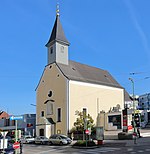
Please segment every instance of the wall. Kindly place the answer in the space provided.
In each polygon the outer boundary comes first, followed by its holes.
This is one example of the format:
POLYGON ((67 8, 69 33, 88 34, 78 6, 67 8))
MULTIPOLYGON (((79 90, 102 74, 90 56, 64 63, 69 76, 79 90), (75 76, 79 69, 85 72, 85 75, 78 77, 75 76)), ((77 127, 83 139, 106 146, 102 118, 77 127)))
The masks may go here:
POLYGON ((119 88, 105 86, 93 84, 91 84, 80 82, 74 81, 70 81, 69 84, 69 110, 70 108, 69 116, 70 120, 69 121, 69 128, 70 130, 73 126, 73 124, 76 120, 77 116, 75 115, 75 111, 78 110, 78 111, 82 111, 83 108, 87 108, 88 113, 91 115, 94 120, 94 121, 96 125, 96 120, 98 112, 103 110, 106 112, 107 112, 111 109, 109 108, 115 107, 118 103, 120 106, 122 110, 124 106, 124 90, 119 88))
MULTIPOLYGON (((49 137, 50 133, 45 130, 49 128, 45 128, 44 123, 42 120, 41 113, 41 111, 44 111, 45 114, 44 115, 45 118, 52 118, 56 125, 55 127, 51 127, 56 129, 55 131, 57 134, 57 130, 61 130, 61 133, 66 134, 67 134, 67 94, 67 79, 65 78, 64 77, 60 70, 58 69, 56 64, 54 63, 50 65, 49 65, 45 68, 44 72, 37 89, 36 92, 37 96, 36 97, 37 109, 36 114, 37 112, 37 124, 43 124, 43 127, 42 125, 38 126, 37 127, 36 135, 38 136, 39 134, 39 128, 43 128, 45 131, 45 136, 49 137), (50 99, 52 103, 53 101, 53 114, 51 115, 47 115, 46 108, 46 104, 43 103, 50 99), (60 108, 61 108, 62 112, 62 120, 61 122, 57 122, 57 109, 60 108), (50 98, 48 95, 49 91, 52 91, 52 95, 50 98)), ((50 131, 50 128, 49 129, 50 131)))

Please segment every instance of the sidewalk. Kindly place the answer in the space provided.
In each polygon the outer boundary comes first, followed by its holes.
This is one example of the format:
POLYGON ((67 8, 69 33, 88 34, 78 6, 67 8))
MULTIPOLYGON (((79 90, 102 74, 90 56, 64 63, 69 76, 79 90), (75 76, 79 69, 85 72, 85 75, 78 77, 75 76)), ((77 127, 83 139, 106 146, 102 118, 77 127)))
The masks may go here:
MULTIPOLYGON (((118 137, 118 133, 122 132, 121 128, 120 130, 114 131, 104 131, 104 138, 102 147, 103 146, 110 147, 127 146, 132 147, 134 146, 149 145, 150 141, 150 129, 142 129, 140 130, 142 138, 137 138, 136 143, 137 144, 135 144, 133 139, 125 140, 119 140, 118 137)), ((73 141, 71 145, 73 145, 76 141, 77 140, 73 141)), ((97 143, 97 140, 94 141, 97 143)))
POLYGON ((104 146, 108 146, 106 147, 110 146, 114 146, 112 147, 116 146, 120 146, 121 145, 131 147, 136 146, 149 145, 150 141, 150 137, 144 137, 140 138, 137 138, 136 143, 135 145, 134 140, 104 140, 104 146))
MULTIPOLYGON (((104 140, 118 140, 118 133, 122 132, 121 128, 120 130, 110 131, 104 131, 104 140)), ((143 137, 150 137, 150 128, 148 129, 140 129, 141 135, 143 137)))
POLYGON ((149 145, 150 141, 150 129, 142 129, 140 130, 142 138, 137 138, 136 143, 135 145, 134 140, 118 140, 118 133, 122 132, 122 130, 112 131, 104 131, 104 145, 111 146, 117 146, 121 145, 128 146, 132 146, 130 147, 134 146, 149 145))

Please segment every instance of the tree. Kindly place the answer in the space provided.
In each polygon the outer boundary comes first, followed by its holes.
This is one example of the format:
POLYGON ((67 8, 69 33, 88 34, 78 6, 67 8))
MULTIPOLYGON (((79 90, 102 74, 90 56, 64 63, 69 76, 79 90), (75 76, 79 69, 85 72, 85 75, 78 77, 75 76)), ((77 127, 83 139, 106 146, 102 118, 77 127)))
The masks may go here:
POLYGON ((83 117, 83 110, 82 112, 76 111, 76 115, 78 116, 76 120, 76 122, 74 122, 74 128, 72 130, 80 131, 83 132, 85 128, 84 127, 85 123, 84 125, 85 121, 86 118, 87 120, 87 129, 90 128, 91 128, 91 131, 94 127, 94 123, 93 125, 94 121, 90 115, 91 114, 86 115, 85 120, 83 117))

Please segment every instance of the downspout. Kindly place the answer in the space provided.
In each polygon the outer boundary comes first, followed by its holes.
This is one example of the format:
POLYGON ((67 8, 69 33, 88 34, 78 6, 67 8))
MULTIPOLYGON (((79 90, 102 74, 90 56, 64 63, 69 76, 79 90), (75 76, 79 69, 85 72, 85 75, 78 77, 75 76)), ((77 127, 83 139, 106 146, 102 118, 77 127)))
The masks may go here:
POLYGON ((66 115, 66 120, 67 118, 66 127, 66 133, 68 136, 69 130, 69 121, 70 119, 69 120, 70 111, 69 106, 70 108, 69 101, 69 94, 70 96, 69 91, 70 91, 69 88, 69 81, 70 80, 66 79, 66 112, 67 110, 66 115))

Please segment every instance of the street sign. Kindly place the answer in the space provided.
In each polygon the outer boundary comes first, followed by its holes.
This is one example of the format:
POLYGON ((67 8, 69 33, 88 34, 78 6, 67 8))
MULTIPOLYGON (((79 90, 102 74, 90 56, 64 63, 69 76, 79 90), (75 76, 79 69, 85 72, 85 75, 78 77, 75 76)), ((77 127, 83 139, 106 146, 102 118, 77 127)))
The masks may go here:
POLYGON ((132 125, 129 125, 128 127, 128 131, 133 129, 132 125))
POLYGON ((20 148, 20 143, 19 142, 15 142, 13 145, 13 148, 16 149, 20 148))
POLYGON ((6 149, 7 148, 8 140, 9 139, 3 139, 5 138, 1 139, 0 140, 0 149, 6 149))
POLYGON ((23 116, 10 116, 10 120, 19 120, 23 119, 23 116))
POLYGON ((89 134, 89 130, 85 130, 85 133, 88 134, 89 134))
POLYGON ((7 135, 8 131, 3 131, 5 132, 1 132, 2 136, 5 137, 7 135))

